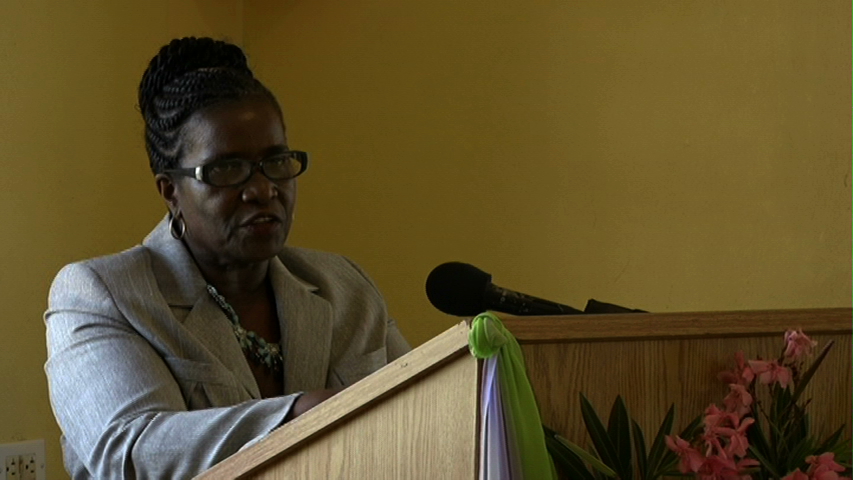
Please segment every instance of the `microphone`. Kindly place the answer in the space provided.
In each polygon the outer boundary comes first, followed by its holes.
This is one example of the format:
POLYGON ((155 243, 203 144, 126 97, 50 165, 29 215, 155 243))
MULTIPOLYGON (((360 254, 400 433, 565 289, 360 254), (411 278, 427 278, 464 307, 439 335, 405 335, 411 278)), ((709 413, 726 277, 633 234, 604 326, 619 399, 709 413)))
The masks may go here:
POLYGON ((456 316, 475 316, 487 310, 493 310, 519 316, 550 315, 583 314, 583 312, 574 308, 500 287, 491 283, 491 275, 469 264, 458 262, 448 262, 438 266, 429 274, 426 283, 426 292, 429 300, 439 311, 456 316))

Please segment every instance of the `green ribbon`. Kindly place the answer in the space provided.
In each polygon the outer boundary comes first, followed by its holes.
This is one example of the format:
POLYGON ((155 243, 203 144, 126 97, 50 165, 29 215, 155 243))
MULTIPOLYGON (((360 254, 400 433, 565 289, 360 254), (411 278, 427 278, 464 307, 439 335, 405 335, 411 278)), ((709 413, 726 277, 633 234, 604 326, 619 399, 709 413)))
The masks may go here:
POLYGON ((542 424, 535 396, 526 373, 526 367, 521 349, 517 341, 494 314, 488 312, 479 315, 473 319, 469 337, 469 349, 474 356, 481 359, 498 355, 498 365, 499 381, 504 408, 505 421, 508 430, 516 440, 509 444, 517 446, 516 455, 512 455, 511 462, 519 462, 524 480, 541 480, 556 479, 556 473, 550 456, 547 451, 542 424))

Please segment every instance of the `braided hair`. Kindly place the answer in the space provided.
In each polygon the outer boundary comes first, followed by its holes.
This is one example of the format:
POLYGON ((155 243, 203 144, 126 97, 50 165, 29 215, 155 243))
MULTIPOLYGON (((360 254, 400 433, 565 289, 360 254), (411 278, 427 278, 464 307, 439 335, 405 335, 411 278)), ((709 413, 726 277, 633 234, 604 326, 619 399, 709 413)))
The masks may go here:
POLYGON ((270 100, 275 108, 281 113, 278 103, 272 93, 257 80, 248 66, 246 56, 238 46, 209 38, 187 37, 173 40, 161 49, 150 62, 139 85, 138 96, 139 107, 145 123, 145 142, 151 169, 154 175, 179 166, 181 154, 181 130, 186 121, 196 112, 216 104, 259 95, 270 100))

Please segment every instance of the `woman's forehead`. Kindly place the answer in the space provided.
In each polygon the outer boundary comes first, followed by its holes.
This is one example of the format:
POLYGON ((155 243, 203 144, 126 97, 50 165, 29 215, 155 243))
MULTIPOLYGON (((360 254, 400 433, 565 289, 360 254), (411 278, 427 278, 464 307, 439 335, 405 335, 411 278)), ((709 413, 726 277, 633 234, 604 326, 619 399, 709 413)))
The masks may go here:
POLYGON ((283 147, 287 145, 284 125, 279 110, 268 101, 259 99, 251 99, 212 106, 195 113, 187 122, 182 130, 182 139, 184 151, 183 159, 187 161, 186 167, 204 163, 215 157, 240 155, 251 156, 258 155, 275 147, 283 147))

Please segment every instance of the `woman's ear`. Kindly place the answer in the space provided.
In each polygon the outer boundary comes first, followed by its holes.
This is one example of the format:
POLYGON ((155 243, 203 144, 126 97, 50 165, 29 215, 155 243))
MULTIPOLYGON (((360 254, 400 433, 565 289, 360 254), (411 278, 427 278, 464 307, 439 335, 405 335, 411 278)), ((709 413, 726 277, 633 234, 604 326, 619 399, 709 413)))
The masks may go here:
POLYGON ((171 211, 175 211, 178 206, 178 199, 176 193, 176 186, 172 179, 166 174, 162 173, 155 175, 155 184, 160 195, 171 211))

